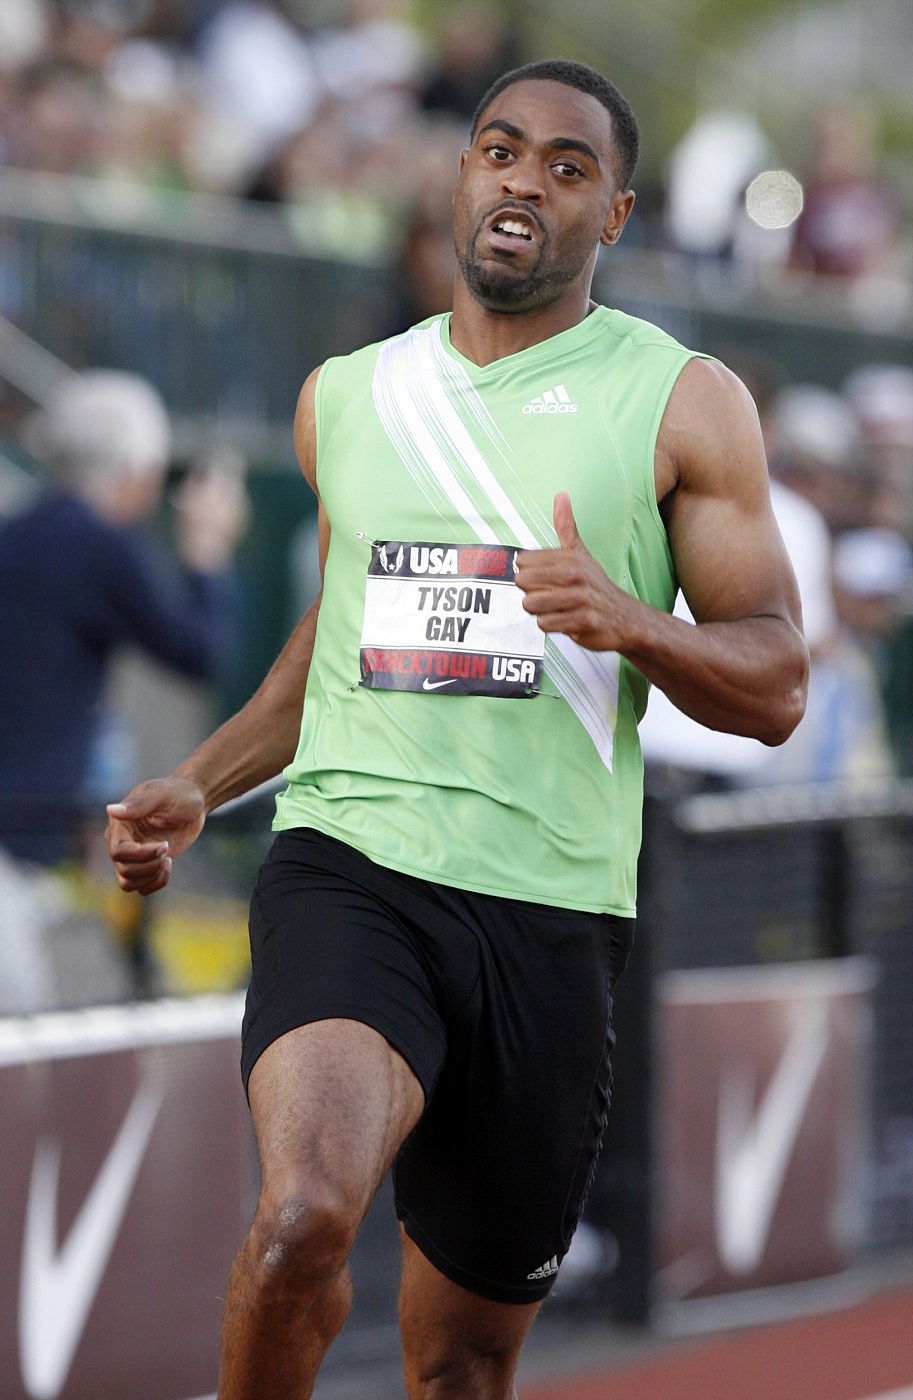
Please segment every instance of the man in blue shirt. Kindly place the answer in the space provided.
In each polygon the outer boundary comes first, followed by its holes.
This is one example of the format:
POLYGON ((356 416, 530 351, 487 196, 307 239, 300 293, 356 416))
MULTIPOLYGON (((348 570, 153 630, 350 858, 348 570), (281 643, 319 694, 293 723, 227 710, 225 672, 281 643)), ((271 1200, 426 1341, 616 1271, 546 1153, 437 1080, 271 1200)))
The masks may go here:
POLYGON ((160 500, 170 448, 170 430, 164 405, 150 385, 135 376, 113 371, 91 371, 66 380, 36 424, 35 445, 54 471, 54 486, 30 508, 0 524, 0 845, 16 858, 49 865, 72 853, 72 834, 83 800, 98 731, 107 666, 116 648, 131 643, 190 678, 213 679, 226 661, 237 613, 229 566, 245 517, 246 501, 241 481, 223 473, 189 478, 179 498, 176 545, 184 576, 169 569, 140 526, 160 500))

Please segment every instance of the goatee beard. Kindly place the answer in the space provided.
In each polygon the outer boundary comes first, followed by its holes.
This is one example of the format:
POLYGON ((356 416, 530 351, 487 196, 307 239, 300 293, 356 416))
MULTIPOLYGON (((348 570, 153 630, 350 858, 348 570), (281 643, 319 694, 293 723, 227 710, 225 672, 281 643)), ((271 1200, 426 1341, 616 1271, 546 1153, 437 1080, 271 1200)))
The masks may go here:
POLYGON ((469 291, 480 304, 495 309, 507 309, 524 305, 542 305, 554 299, 566 284, 573 280, 573 273, 541 272, 535 267, 524 279, 512 277, 508 268, 501 269, 496 266, 485 268, 474 259, 471 252, 463 253, 457 251, 458 266, 469 291))

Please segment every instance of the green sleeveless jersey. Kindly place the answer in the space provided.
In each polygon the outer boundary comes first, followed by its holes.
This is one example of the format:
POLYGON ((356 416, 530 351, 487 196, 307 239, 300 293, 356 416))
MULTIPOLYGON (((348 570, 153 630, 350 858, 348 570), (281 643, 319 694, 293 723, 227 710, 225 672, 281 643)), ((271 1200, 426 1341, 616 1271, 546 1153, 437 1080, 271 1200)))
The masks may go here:
POLYGON ((318 488, 330 523, 331 537, 299 745, 278 803, 274 828, 314 827, 349 844, 379 864, 449 886, 586 911, 633 915, 642 808, 642 765, 637 730, 649 688, 641 673, 617 654, 586 651, 559 633, 545 637, 525 611, 513 576, 517 548, 557 547, 551 512, 556 491, 569 491, 581 538, 612 580, 648 604, 670 611, 676 592, 675 574, 654 488, 654 446, 669 393, 691 352, 648 323, 600 306, 577 325, 532 347, 478 368, 449 343, 449 316, 432 318, 397 337, 325 363, 316 390, 318 488))

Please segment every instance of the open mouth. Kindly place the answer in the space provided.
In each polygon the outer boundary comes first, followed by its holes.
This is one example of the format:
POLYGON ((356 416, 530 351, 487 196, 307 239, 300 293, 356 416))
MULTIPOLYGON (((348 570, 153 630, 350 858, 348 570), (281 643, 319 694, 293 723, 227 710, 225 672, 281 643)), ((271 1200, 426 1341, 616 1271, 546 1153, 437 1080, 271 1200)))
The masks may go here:
POLYGON ((491 246, 502 253, 519 252, 540 242, 541 231, 535 216, 521 208, 507 206, 495 211, 487 216, 486 221, 487 231, 491 246))
POLYGON ((527 223, 508 216, 497 219, 492 225, 492 232, 508 238, 531 242, 533 237, 531 228, 527 223))

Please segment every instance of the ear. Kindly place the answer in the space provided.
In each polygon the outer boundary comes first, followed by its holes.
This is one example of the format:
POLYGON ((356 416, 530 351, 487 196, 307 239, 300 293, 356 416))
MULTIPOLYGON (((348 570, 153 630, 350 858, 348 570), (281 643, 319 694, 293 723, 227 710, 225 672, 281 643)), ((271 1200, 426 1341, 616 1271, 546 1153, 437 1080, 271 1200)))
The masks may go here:
POLYGON ((461 174, 469 156, 469 148, 465 148, 461 150, 459 160, 459 171, 461 174))
POLYGON ((607 246, 617 242, 634 205, 635 199, 634 191, 628 190, 615 193, 599 239, 600 243, 607 246))

